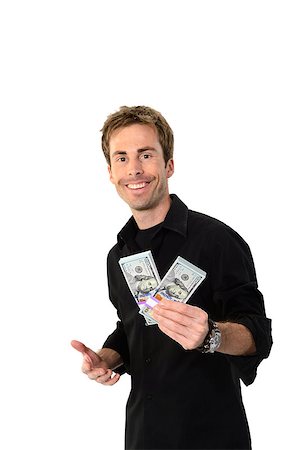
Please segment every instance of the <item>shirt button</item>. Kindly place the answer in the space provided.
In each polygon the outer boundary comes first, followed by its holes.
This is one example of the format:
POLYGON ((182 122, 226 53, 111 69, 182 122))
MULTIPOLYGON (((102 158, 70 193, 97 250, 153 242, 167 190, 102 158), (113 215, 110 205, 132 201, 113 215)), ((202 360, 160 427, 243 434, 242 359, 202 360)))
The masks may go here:
POLYGON ((148 399, 146 400, 152 400, 153 397, 152 394, 148 394, 146 398, 148 399))
POLYGON ((145 361, 147 365, 148 364, 151 362, 151 358, 149 356, 148 359, 147 357, 145 361))

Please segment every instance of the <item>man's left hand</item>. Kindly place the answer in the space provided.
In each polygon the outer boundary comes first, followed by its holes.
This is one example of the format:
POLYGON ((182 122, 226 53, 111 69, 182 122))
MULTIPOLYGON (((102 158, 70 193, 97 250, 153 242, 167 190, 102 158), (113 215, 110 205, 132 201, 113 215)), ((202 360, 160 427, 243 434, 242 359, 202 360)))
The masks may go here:
POLYGON ((201 345, 205 338, 209 330, 208 321, 208 315, 205 311, 198 307, 174 301, 162 299, 153 310, 153 317, 158 323, 160 330, 176 341, 186 350, 191 350, 201 345))

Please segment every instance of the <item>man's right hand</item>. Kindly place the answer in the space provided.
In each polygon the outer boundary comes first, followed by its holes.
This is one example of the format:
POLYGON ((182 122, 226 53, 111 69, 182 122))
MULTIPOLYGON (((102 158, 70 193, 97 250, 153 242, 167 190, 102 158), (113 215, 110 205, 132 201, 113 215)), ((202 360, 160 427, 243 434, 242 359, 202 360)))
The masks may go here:
POLYGON ((111 386, 115 384, 120 378, 120 374, 113 372, 108 366, 104 359, 99 356, 99 355, 79 341, 73 340, 71 344, 73 348, 82 353, 83 357, 82 372, 86 374, 90 379, 102 384, 111 386))

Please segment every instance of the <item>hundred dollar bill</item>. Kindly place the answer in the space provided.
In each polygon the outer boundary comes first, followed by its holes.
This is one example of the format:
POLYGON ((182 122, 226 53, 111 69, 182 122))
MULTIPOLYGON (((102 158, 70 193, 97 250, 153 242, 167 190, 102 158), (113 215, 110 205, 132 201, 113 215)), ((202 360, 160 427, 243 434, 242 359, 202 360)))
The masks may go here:
POLYGON ((160 283, 154 295, 159 301, 164 298, 185 303, 189 300, 191 296, 201 283, 202 283, 206 276, 206 272, 201 269, 190 262, 179 256, 175 261, 160 283))
POLYGON ((184 303, 186 303, 194 292, 206 277, 206 272, 183 258, 179 256, 175 261, 160 283, 153 295, 145 302, 140 311, 141 314, 150 319, 154 320, 152 316, 152 310, 157 302, 158 302, 164 298, 168 300, 177 301, 184 303))
POLYGON ((151 251, 148 251, 121 258, 119 261, 120 266, 126 280, 129 288, 136 302, 142 306, 149 296, 155 292, 161 280, 152 255, 151 251))

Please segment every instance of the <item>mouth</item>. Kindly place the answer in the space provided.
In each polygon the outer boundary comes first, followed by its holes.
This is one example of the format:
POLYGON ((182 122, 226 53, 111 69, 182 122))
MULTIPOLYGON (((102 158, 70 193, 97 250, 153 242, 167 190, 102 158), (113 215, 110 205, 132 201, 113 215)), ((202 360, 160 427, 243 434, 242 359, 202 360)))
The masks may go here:
POLYGON ((143 189, 151 182, 141 182, 137 183, 132 183, 126 184, 126 187, 131 190, 138 190, 143 189))

